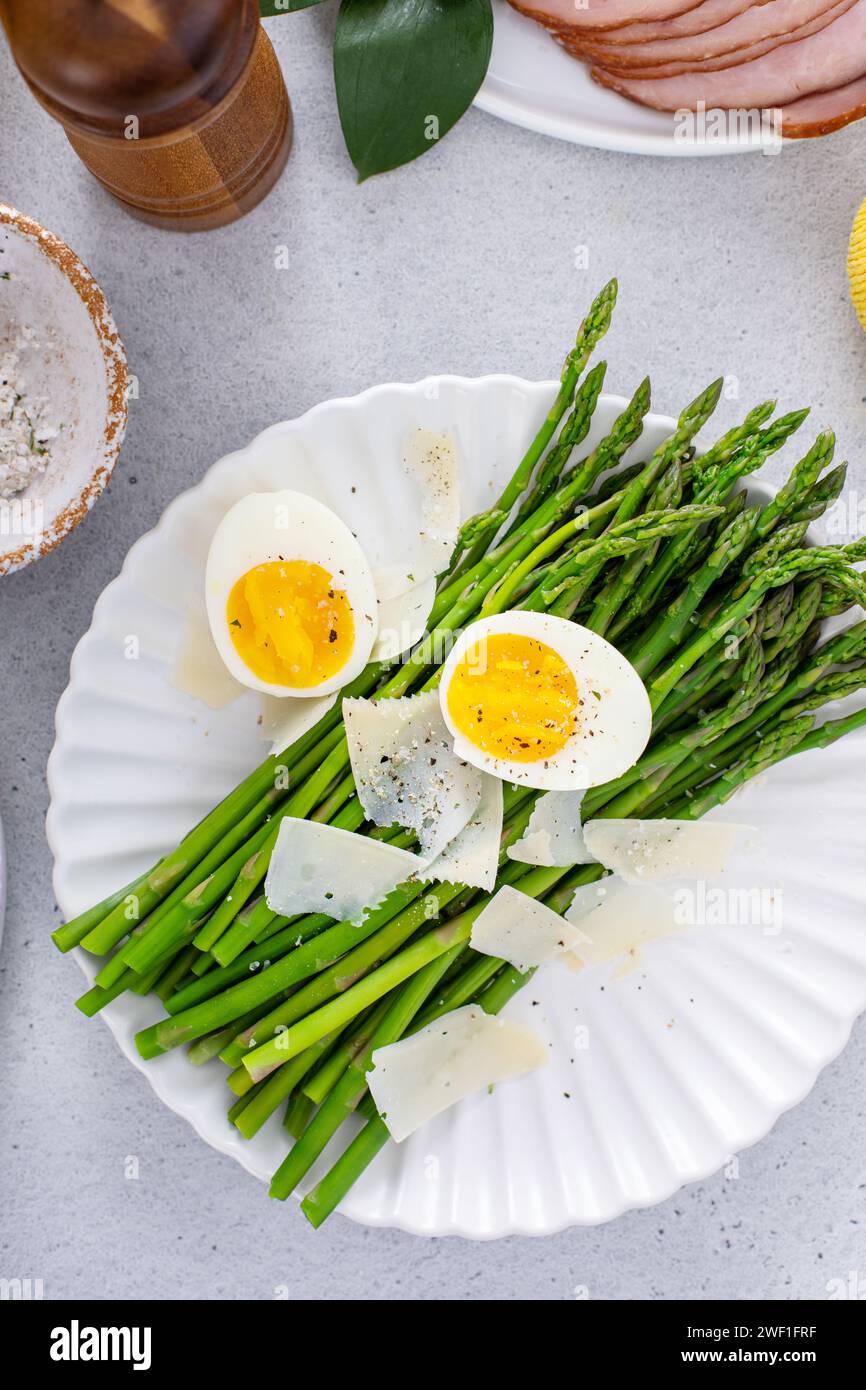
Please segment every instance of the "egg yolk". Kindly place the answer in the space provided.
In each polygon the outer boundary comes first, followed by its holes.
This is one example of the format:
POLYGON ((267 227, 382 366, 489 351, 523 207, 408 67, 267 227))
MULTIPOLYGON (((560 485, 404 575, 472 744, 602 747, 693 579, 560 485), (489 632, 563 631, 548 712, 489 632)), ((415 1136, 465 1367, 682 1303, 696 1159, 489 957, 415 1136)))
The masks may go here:
POLYGON ((534 762, 548 758, 562 750, 575 730, 580 704, 575 676, 556 650, 532 637, 493 633, 469 648, 453 672, 447 691, 447 705, 455 727, 478 748, 491 756, 516 762, 534 762))
POLYGON ((262 680, 292 688, 314 688, 337 674, 351 656, 354 644, 354 617, 346 593, 335 586, 331 575, 318 564, 300 560, 275 560, 258 565, 246 572, 233 586, 227 604, 227 621, 233 644, 243 663, 262 680))

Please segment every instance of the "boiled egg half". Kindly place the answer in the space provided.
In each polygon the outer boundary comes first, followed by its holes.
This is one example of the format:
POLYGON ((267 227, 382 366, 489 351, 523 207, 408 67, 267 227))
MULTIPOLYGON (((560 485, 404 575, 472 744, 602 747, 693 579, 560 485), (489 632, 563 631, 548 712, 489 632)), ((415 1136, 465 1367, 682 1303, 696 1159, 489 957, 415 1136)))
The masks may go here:
POLYGON ((633 765, 645 747, 651 731, 651 704, 640 676, 616 648, 595 633, 566 619, 528 611, 515 610, 474 622, 459 635, 444 666, 440 687, 441 711, 455 742, 455 751, 473 765, 508 782, 553 790, 588 788, 617 777, 633 765))
POLYGON ((286 490, 246 495, 228 511, 213 536, 206 567, 206 601, 209 624, 217 648, 230 673, 245 686, 273 695, 305 697, 332 694, 359 674, 368 661, 377 633, 377 597, 371 570, 357 541, 346 525, 329 509, 306 494, 286 490))

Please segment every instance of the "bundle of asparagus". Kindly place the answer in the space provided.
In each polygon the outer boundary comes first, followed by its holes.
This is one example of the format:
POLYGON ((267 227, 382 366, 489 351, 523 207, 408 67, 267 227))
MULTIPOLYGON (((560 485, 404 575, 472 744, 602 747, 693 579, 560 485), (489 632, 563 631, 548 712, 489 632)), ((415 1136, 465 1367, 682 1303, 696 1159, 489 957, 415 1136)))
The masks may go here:
MULTIPOLYGON (((603 362, 583 375, 591 354, 608 328, 618 289, 613 281, 599 293, 578 332, 550 412, 495 506, 464 524, 449 569, 440 578, 426 637, 402 660, 371 665, 342 694, 385 699, 437 687, 437 657, 449 638, 480 616, 520 607, 574 619, 616 643, 646 681, 654 716, 652 739, 638 763, 615 781, 588 791, 583 817, 664 816, 694 819, 728 799, 749 778, 796 752, 825 746, 866 722, 866 709, 816 725, 815 710, 866 685, 866 620, 821 642, 821 620, 866 602, 866 587, 853 564, 866 556, 865 545, 807 547, 805 528, 840 496, 846 465, 833 468, 834 436, 822 431, 771 503, 751 506, 739 484, 803 426, 806 410, 773 419, 775 403, 761 403, 700 456, 693 442, 716 408, 723 382, 715 381, 684 409, 671 435, 640 466, 618 467, 638 438, 651 400, 645 379, 600 444, 581 456, 606 371, 603 362)), ((458 884, 409 881, 356 924, 311 914, 289 920, 270 910, 261 890, 282 818, 305 817, 412 848, 410 831, 369 827, 355 792, 339 701, 309 733, 261 765, 152 869, 53 933, 62 952, 79 945, 105 960, 78 1007, 90 1017, 126 991, 157 994, 166 1015, 136 1037, 144 1059, 186 1043, 193 1064, 219 1056, 229 1067, 230 1122, 249 1139, 281 1105, 294 1143, 272 1181, 270 1194, 283 1199, 299 1185, 343 1121, 356 1112, 366 1123, 301 1207, 314 1225, 322 1224, 390 1136, 366 1088, 372 1053, 469 1001, 495 1014, 531 976, 469 947, 472 924, 492 895, 458 884)), ((540 869, 508 859, 506 851, 526 830, 537 792, 508 786, 498 880, 562 913, 578 887, 602 876, 601 865, 540 869)))

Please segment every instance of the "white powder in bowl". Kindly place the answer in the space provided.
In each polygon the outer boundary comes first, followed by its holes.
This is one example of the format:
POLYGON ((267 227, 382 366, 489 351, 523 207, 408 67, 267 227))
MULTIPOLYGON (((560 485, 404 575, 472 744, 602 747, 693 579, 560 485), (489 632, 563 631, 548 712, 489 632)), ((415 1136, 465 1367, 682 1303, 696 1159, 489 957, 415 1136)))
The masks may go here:
POLYGON ((0 336, 0 500, 9 500, 27 488, 51 464, 51 442, 59 432, 48 420, 49 406, 47 399, 32 393, 24 360, 25 353, 30 357, 38 352, 33 329, 25 324, 0 336))

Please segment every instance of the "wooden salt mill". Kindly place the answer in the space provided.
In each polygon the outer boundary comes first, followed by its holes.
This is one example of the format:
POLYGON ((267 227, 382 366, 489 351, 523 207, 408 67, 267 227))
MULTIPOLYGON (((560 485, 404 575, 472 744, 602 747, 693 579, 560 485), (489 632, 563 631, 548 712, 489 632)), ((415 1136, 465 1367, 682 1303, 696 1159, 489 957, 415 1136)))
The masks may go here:
POLYGON ((179 230, 202 230, 226 224, 248 212, 270 191, 282 171, 291 146, 292 118, 288 94, 272 47, 261 25, 257 0, 54 0, 47 6, 32 0, 0 0, 0 11, 18 67, 37 99, 63 126, 71 145, 96 178, 134 215, 157 226, 179 230))

